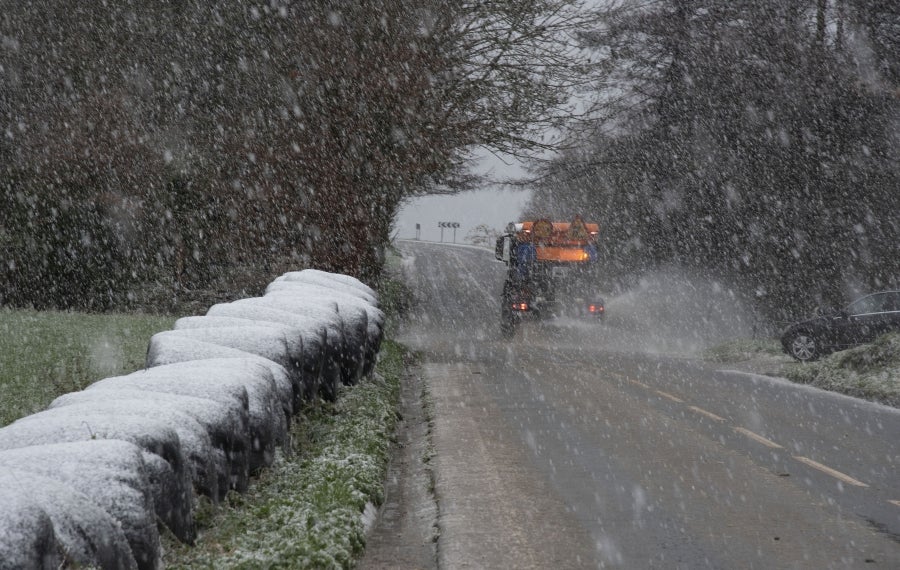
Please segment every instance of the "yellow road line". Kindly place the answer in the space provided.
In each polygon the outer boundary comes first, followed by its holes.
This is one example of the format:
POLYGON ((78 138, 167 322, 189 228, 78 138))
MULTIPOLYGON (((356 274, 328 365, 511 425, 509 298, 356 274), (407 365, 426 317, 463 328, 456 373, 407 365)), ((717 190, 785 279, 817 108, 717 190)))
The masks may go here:
POLYGON ((677 403, 682 403, 685 401, 673 395, 663 391, 659 390, 654 390, 657 394, 677 403))
POLYGON ((868 485, 849 476, 808 458, 799 456, 794 456, 795 459, 807 465, 823 472, 850 485, 862 487, 868 487, 868 485))
POLYGON ((713 413, 698 407, 694 406, 689 406, 688 408, 693 411, 716 421, 723 422, 727 420, 713 413))
POLYGON ((631 383, 650 390, 650 386, 641 382, 637 380, 631 379, 630 378, 627 380, 631 383))
POLYGON ((782 446, 770 440, 751 431, 741 427, 734 427, 733 429, 738 432, 762 444, 774 449, 782 449, 782 446))

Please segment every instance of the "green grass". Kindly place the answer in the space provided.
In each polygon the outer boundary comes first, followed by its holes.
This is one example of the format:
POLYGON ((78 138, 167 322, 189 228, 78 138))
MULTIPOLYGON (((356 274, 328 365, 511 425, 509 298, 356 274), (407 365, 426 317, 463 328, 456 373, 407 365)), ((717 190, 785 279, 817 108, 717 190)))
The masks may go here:
POLYGON ((19 418, 42 410, 57 396, 80 389, 101 378, 131 372, 143 366, 149 339, 156 332, 171 328, 175 318, 147 315, 93 314, 0 309, 0 426, 6 425, 19 418))
POLYGON ((166 568, 316 568, 352 568, 365 549, 365 535, 362 514, 368 502, 378 506, 383 500, 383 483, 388 463, 392 433, 397 420, 396 412, 402 375, 408 355, 401 346, 389 341, 384 344, 375 375, 356 386, 343 389, 336 404, 311 409, 299 416, 292 428, 293 440, 299 452, 279 459, 255 481, 245 495, 231 495, 225 503, 205 512, 199 523, 200 538, 193 547, 166 540, 166 568))

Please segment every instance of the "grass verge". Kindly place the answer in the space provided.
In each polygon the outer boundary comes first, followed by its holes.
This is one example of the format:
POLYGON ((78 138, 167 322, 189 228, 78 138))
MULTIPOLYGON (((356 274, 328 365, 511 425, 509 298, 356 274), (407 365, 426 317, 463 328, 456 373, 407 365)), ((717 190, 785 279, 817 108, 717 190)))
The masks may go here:
POLYGON ((402 322, 406 320, 415 306, 415 300, 411 290, 402 279, 401 257, 394 247, 389 247, 386 252, 386 259, 382 276, 377 285, 379 299, 382 309, 387 316, 386 330, 387 336, 393 336, 399 328, 402 322))
POLYGON ((80 389, 101 378, 128 373, 143 367, 149 340, 154 333, 171 328, 176 318, 163 316, 112 314, 92 314, 67 312, 0 309, 0 392, 3 396, 0 406, 0 426, 6 425, 19 418, 43 410, 57 396, 80 389))
POLYGON ((798 363, 789 365, 786 370, 786 377, 795 382, 806 384, 877 402, 900 408, 900 333, 881 335, 873 343, 834 353, 820 360, 805 364, 798 363))
POLYGON ((781 355, 782 351, 777 339, 759 338, 755 339, 734 339, 707 349, 701 354, 704 359, 712 362, 731 363, 754 359, 762 355, 767 356, 776 356, 781 355))
POLYGON ((776 374, 792 381, 900 408, 900 333, 881 335, 873 343, 834 353, 814 362, 800 363, 783 356, 778 339, 742 339, 721 344, 706 350, 703 354, 704 359, 712 362, 733 364, 745 363, 744 369, 772 375, 771 368, 776 374))
POLYGON ((343 389, 335 405, 318 407, 299 417, 291 429, 297 453, 279 459, 273 467, 265 471, 245 495, 235 495, 199 521, 200 538, 193 547, 169 541, 166 546, 166 567, 171 568, 352 568, 363 552, 365 543, 364 512, 368 504, 379 505, 383 499, 383 482, 389 458, 390 441, 396 421, 401 377, 409 355, 401 345, 388 341, 383 345, 375 375, 356 386, 343 389))

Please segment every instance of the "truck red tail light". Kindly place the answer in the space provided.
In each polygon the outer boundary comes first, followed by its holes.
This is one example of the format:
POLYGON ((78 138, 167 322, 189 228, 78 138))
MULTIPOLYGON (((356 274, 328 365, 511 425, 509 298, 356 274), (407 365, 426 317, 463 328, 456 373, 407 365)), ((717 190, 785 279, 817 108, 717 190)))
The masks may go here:
POLYGON ((592 305, 589 305, 588 309, 590 313, 602 313, 604 310, 604 306, 600 305, 590 304, 592 305))
POLYGON ((526 303, 513 303, 512 305, 512 309, 514 310, 523 311, 527 311, 528 309, 528 304, 526 303))

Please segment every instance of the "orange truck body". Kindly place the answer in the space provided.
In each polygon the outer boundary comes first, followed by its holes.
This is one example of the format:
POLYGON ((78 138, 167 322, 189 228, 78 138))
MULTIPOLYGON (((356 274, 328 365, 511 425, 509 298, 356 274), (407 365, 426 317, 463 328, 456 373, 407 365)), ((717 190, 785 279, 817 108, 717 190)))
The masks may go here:
POLYGON ((599 225, 595 223, 586 223, 577 218, 572 222, 552 222, 548 220, 525 221, 509 225, 508 231, 514 235, 517 242, 522 243, 532 243, 535 247, 536 261, 551 261, 576 263, 590 261, 590 256, 585 247, 594 243, 599 232, 599 225))

